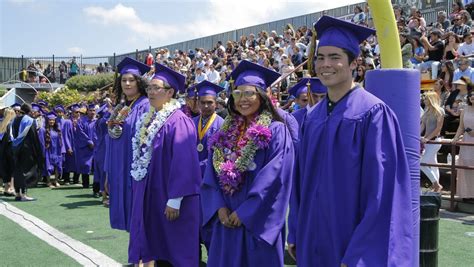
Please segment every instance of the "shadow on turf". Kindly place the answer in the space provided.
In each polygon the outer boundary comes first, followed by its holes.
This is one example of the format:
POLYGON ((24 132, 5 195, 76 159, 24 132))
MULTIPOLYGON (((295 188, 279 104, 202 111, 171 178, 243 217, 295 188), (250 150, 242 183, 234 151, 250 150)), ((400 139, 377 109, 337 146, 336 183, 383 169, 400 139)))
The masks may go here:
POLYGON ((89 200, 87 201, 82 201, 71 203, 60 204, 60 206, 64 207, 68 209, 73 209, 92 206, 102 205, 102 202, 99 200, 89 200))
POLYGON ((93 198, 92 194, 79 194, 75 195, 71 195, 65 196, 67 198, 86 198, 90 199, 93 198))

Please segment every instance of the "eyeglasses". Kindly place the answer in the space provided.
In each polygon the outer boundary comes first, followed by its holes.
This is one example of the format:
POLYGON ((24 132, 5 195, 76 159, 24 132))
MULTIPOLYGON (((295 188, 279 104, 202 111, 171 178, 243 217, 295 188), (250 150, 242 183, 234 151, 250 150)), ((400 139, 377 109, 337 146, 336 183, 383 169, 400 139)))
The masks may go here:
POLYGON ((149 93, 156 93, 161 90, 164 89, 162 90, 167 90, 172 88, 166 87, 150 86, 149 85, 146 89, 146 92, 149 93))
POLYGON ((232 90, 232 95, 236 100, 241 98, 244 97, 248 99, 253 97, 256 96, 257 92, 255 91, 248 90, 244 91, 238 90, 234 90, 233 92, 232 90))

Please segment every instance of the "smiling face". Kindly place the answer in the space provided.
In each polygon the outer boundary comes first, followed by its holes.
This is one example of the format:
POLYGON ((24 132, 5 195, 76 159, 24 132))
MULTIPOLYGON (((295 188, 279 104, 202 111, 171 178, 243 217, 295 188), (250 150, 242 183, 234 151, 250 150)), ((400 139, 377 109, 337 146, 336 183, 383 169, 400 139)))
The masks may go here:
POLYGON ((128 73, 121 75, 121 84, 122 90, 125 95, 128 99, 133 99, 134 97, 138 96, 139 92, 138 85, 137 81, 134 75, 129 73, 128 73))
POLYGON ((234 100, 235 109, 243 116, 247 118, 253 117, 260 107, 261 102, 258 94, 256 86, 245 85, 241 85, 236 88, 232 93, 234 100))
POLYGON ((323 84, 330 89, 350 89, 352 82, 352 72, 357 66, 355 61, 350 62, 347 54, 340 48, 332 46, 323 46, 318 49, 316 63, 316 72, 317 76, 323 84))

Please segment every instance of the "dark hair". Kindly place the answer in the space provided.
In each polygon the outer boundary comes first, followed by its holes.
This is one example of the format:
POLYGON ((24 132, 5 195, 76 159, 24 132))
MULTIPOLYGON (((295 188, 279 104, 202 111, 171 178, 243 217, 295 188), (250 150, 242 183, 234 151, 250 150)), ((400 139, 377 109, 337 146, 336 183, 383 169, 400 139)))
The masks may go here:
MULTIPOLYGON (((51 127, 49 124, 49 119, 47 119, 45 125, 45 148, 47 149, 49 148, 51 144, 51 140, 50 131, 51 127)), ((52 129, 58 133, 58 137, 60 142, 60 146, 62 146, 62 134, 57 120, 55 120, 55 122, 52 128, 52 129)))
MULTIPOLYGON (((269 111, 272 115, 274 121, 279 121, 285 123, 283 119, 278 113, 274 106, 273 105, 271 100, 266 93, 262 90, 256 87, 255 87, 257 91, 257 95, 259 98, 261 103, 259 108, 257 112, 260 114, 264 111, 269 111)), ((230 115, 241 115, 235 108, 235 106, 234 99, 232 94, 230 94, 227 104, 227 109, 230 115)))
MULTIPOLYGON (((148 95, 146 93, 146 88, 148 85, 148 83, 145 78, 142 77, 134 74, 132 74, 135 79, 136 79, 137 83, 137 87, 140 95, 144 96, 148 95)), ((123 91, 121 85, 121 81, 122 75, 120 75, 116 78, 113 92, 115 93, 116 97, 116 103, 114 104, 119 104, 121 100, 121 96, 123 95, 123 91)))
POLYGON ((31 112, 32 108, 30 104, 26 103, 25 103, 21 105, 20 110, 22 112, 25 114, 29 114, 31 112))
POLYGON ((344 53, 348 56, 348 63, 350 64, 357 58, 353 53, 346 49, 342 48, 341 48, 344 53))
POLYGON ((473 104, 470 99, 470 98, 473 94, 473 90, 469 90, 467 96, 467 101, 466 101, 469 106, 472 106, 473 104))

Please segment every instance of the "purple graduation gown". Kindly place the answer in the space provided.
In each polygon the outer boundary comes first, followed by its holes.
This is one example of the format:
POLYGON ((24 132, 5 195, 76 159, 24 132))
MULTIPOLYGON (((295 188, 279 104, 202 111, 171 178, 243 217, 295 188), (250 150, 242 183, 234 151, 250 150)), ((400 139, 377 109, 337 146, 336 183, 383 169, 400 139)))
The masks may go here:
POLYGON ((100 183, 100 191, 104 191, 105 175, 106 177, 104 166, 106 145, 105 144, 105 138, 108 133, 106 121, 107 121, 108 115, 100 118, 96 120, 94 128, 95 132, 94 137, 94 152, 93 156, 94 160, 94 182, 100 183))
POLYGON ((135 124, 138 118, 144 113, 148 112, 149 106, 149 101, 145 96, 141 96, 132 106, 130 111, 122 126, 122 135, 116 139, 111 138, 107 133, 106 140, 106 145, 105 168, 107 175, 110 199, 109 210, 111 228, 129 231, 130 225, 131 195, 131 176, 130 172, 132 157, 132 144, 131 139, 135 132, 135 124))
POLYGON ((129 263, 147 262, 153 260, 165 260, 169 262, 175 267, 187 267, 198 266, 199 260, 199 193, 201 180, 198 157, 196 151, 196 132, 192 119, 188 118, 181 110, 177 110, 170 117, 155 137, 152 145, 153 149, 152 156, 147 175, 140 181, 132 180, 132 212, 130 230, 129 263), (168 199, 178 198, 183 197, 180 208, 180 215, 175 221, 169 222, 164 214, 168 199))
POLYGON ((294 117, 293 116, 293 115, 284 110, 280 108, 276 108, 277 113, 281 116, 285 123, 288 129, 293 142, 293 144, 296 148, 299 138, 299 127, 298 123, 294 117))
POLYGON ((398 121, 392 110, 380 100, 360 87, 356 87, 352 92, 340 100, 330 115, 327 115, 327 97, 305 118, 301 132, 298 167, 300 174, 295 176, 296 185, 292 194, 297 196, 291 208, 289 221, 290 227, 289 241, 296 236, 297 266, 340 266, 342 262, 348 266, 410 266, 412 253, 413 224, 411 204, 411 194, 409 170, 398 121))
POLYGON ((223 194, 212 163, 212 150, 209 156, 209 162, 207 166, 201 190, 201 203, 203 211, 203 226, 213 228, 207 267, 220 266, 224 267, 257 266, 283 266, 284 240, 283 231, 291 187, 291 180, 294 161, 293 143, 288 129, 282 122, 272 122, 270 126, 272 137, 268 149, 258 150, 255 156, 256 170, 245 172, 245 181, 240 190, 232 195, 223 194), (217 212, 220 207, 228 207, 232 213, 235 210, 243 225, 237 228, 229 228, 222 225, 218 217, 217 212))
POLYGON ((74 145, 73 122, 69 119, 60 119, 59 121, 61 129, 63 141, 64 148, 66 152, 64 156, 63 173, 68 172, 76 172, 76 169, 74 145), (67 154, 68 149, 69 150, 74 151, 72 155, 67 154))
POLYGON ((83 117, 78 120, 76 127, 73 132, 74 136, 74 149, 76 164, 76 172, 82 174, 91 174, 92 163, 93 151, 88 145, 93 144, 93 137, 91 134, 89 123, 91 122, 87 118, 83 117))
MULTIPOLYGON (((225 120, 218 115, 216 115, 216 118, 207 132, 204 136, 202 141, 200 142, 202 143, 204 147, 203 151, 199 152, 198 150, 199 163, 200 162, 201 175, 204 176, 204 172, 207 164, 208 156, 208 146, 207 141, 210 136, 211 136, 220 129, 224 121, 225 120)), ((193 117, 193 121, 195 125, 197 135, 197 139, 196 148, 199 143, 199 135, 198 137, 199 130, 198 128, 200 116, 193 117)))
POLYGON ((50 144, 48 148, 46 148, 46 143, 45 138, 47 129, 43 128, 39 128, 39 139, 45 160, 45 166, 43 169, 43 176, 50 176, 55 174, 55 169, 57 169, 60 175, 62 168, 63 155, 65 152, 63 143, 58 133, 50 128, 50 144))
POLYGON ((307 112, 307 108, 306 107, 297 110, 291 113, 291 114, 295 119, 297 122, 299 127, 301 127, 302 122, 304 117, 307 112))

